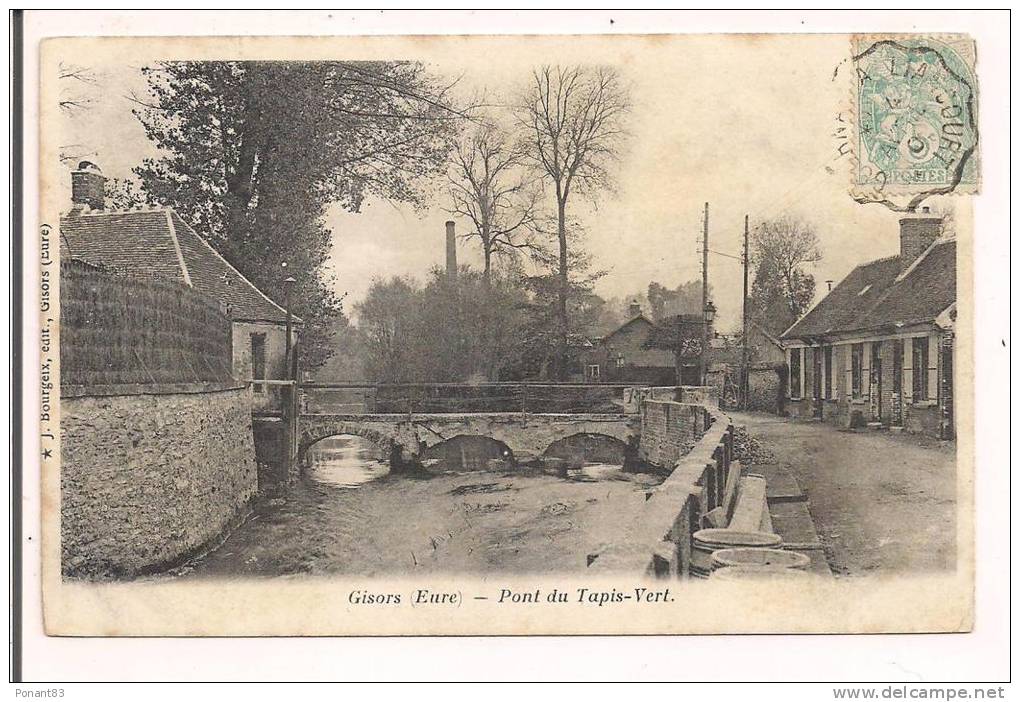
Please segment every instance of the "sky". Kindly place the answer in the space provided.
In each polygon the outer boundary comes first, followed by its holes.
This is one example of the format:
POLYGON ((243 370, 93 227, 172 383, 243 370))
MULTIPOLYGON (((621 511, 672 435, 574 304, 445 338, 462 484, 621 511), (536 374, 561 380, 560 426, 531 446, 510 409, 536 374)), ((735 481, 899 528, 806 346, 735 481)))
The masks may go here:
MULTIPOLYGON (((543 63, 603 63, 617 67, 630 90, 632 107, 614 191, 600 193, 595 201, 575 200, 569 208, 585 222, 587 247, 596 266, 608 272, 595 286, 602 297, 625 297, 643 291, 652 280, 671 287, 700 277, 700 241, 704 203, 710 203, 709 249, 736 256, 741 253, 744 214, 754 223, 783 214, 801 217, 815 226, 823 259, 811 269, 821 295, 828 279, 838 281, 857 264, 898 252, 898 214, 876 204, 858 205, 848 196, 849 162, 837 155, 837 116, 851 104, 852 84, 845 63, 850 49, 847 37, 832 35, 692 35, 643 37, 445 37, 364 40, 337 38, 289 45, 287 56, 306 58, 412 58, 422 60, 441 76, 460 76, 463 88, 508 97, 522 88, 540 56, 543 63)), ((331 207, 327 221, 334 233, 331 267, 348 311, 364 297, 375 276, 407 275, 423 279, 432 266, 443 264, 446 213, 440 188, 423 211, 377 199, 367 200, 358 214, 331 207)), ((89 109, 64 121, 62 138, 100 165, 108 176, 129 177, 132 166, 155 153, 133 113, 128 94, 145 92, 139 67, 156 57, 177 56, 172 48, 153 55, 142 43, 126 50, 95 52, 91 65, 98 78, 89 109)), ((742 280, 740 261, 711 253, 708 273, 721 330, 739 327, 742 280)), ((459 244, 459 261, 477 265, 481 257, 468 241, 459 244)), ((465 232, 469 223, 456 219, 459 232, 465 232)))

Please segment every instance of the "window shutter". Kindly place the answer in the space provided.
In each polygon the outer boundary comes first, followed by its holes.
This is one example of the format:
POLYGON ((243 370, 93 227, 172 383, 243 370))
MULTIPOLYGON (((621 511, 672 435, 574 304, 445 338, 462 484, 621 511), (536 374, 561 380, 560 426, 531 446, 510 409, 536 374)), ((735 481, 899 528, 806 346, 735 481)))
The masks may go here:
POLYGON ((827 387, 826 381, 828 377, 827 372, 825 355, 825 351, 824 347, 818 347, 816 352, 820 354, 819 372, 821 373, 821 376, 819 384, 821 395, 821 399, 825 399, 831 392, 827 387))
POLYGON ((938 365, 939 339, 938 335, 933 333, 929 336, 928 345, 928 358, 927 362, 928 370, 928 399, 935 400, 938 398, 938 365))
MULTIPOLYGON (((785 354, 786 368, 792 371, 792 348, 787 348, 784 352, 785 354)), ((786 383, 787 395, 787 399, 793 399, 793 394, 792 388, 793 386, 792 377, 789 377, 786 383)))
POLYGON ((913 342, 912 338, 907 338, 903 340, 903 375, 901 387, 904 401, 911 401, 913 389, 913 342))
POLYGON ((852 366, 852 359, 853 355, 852 350, 852 344, 846 344, 841 347, 843 351, 845 360, 845 377, 844 390, 847 398, 852 400, 853 392, 852 383, 853 379, 852 375, 853 371, 852 366))
POLYGON ((801 397, 809 397, 812 395, 808 391, 808 347, 805 346, 801 351, 801 397))
POLYGON ((840 385, 837 371, 838 365, 838 354, 841 347, 833 346, 832 349, 832 357, 831 357, 833 368, 829 370, 829 376, 832 380, 833 387, 831 389, 832 399, 839 401, 840 397, 840 385))
POLYGON ((862 398, 869 399, 871 390, 870 381, 871 342, 866 342, 863 344, 862 359, 861 389, 862 398))

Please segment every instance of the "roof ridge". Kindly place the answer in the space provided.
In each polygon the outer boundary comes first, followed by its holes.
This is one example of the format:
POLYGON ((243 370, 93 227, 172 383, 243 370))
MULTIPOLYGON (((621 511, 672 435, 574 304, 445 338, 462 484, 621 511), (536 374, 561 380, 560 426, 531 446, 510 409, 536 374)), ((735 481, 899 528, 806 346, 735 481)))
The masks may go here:
POLYGON ((642 313, 634 316, 623 322, 602 337, 603 338, 607 338, 622 330, 623 328, 640 319, 643 319, 654 326, 656 326, 652 320, 642 313))
POLYGON ((885 257, 874 259, 868 262, 860 264, 858 267, 861 267, 871 265, 878 263, 900 258, 900 254, 893 254, 885 257))
MULTIPOLYGON (((170 208, 172 212, 178 216, 188 231, 193 235, 218 258, 235 273, 251 288, 282 313, 287 314, 286 310, 270 298, 259 288, 249 280, 218 252, 201 236, 177 213, 170 208)), ((295 320, 302 321, 298 316, 292 315, 295 320)))
POLYGON ((936 246, 949 242, 950 240, 955 241, 955 236, 943 241, 941 237, 936 239, 905 269, 892 281, 896 283, 904 279, 911 274, 936 246))
POLYGON ((183 254, 170 211, 166 209, 165 214, 167 225, 173 245, 182 273, 185 282, 189 287, 193 287, 186 261, 183 254))
POLYGON ((73 209, 65 213, 61 214, 61 217, 78 216, 94 216, 145 213, 159 213, 169 211, 173 208, 154 205, 152 206, 142 206, 137 208, 123 209, 104 209, 81 208, 73 209))
POLYGON ((781 340, 790 332, 813 311, 823 303, 833 292, 846 283, 847 280, 857 271, 877 264, 894 260, 900 258, 899 253, 858 264, 845 275, 835 287, 825 293, 826 294, 812 304, 807 310, 784 331, 777 337, 781 340))
POLYGON ((756 327, 759 331, 765 335, 767 339, 777 345, 781 345, 779 339, 766 329, 763 324, 753 317, 748 320, 750 326, 756 327))

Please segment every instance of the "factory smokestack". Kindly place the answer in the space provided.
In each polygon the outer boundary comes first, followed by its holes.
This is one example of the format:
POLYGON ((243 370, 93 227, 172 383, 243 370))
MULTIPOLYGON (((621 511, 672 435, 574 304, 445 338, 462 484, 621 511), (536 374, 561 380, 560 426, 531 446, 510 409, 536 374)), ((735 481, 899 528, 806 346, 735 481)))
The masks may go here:
POLYGON ((457 272, 456 239, 455 236, 455 224, 452 220, 445 223, 446 229, 446 265, 447 275, 452 278, 456 278, 457 272))

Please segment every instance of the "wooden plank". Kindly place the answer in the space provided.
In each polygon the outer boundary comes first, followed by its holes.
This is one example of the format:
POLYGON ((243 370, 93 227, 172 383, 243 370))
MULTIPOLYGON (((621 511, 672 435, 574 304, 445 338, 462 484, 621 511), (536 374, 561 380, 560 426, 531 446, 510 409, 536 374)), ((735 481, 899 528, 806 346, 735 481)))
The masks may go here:
POLYGON ((737 492, 742 471, 742 464, 738 461, 731 462, 729 472, 727 477, 722 507, 728 521, 734 509, 737 492))
POLYGON ((762 522, 763 514, 767 512, 766 493, 766 480, 761 476, 748 475, 740 478, 736 504, 728 528, 738 531, 759 531, 762 522))

